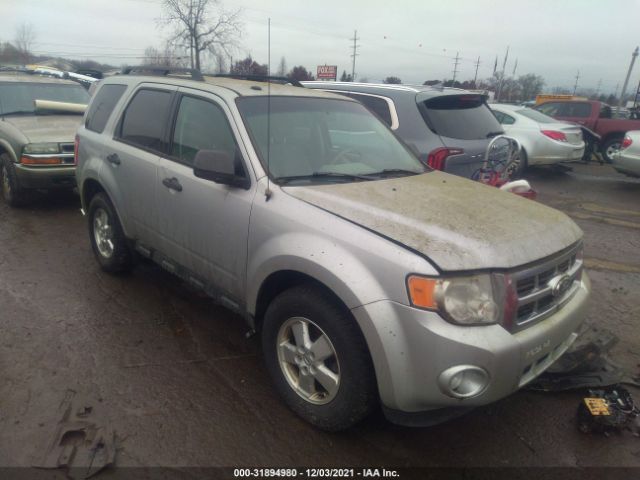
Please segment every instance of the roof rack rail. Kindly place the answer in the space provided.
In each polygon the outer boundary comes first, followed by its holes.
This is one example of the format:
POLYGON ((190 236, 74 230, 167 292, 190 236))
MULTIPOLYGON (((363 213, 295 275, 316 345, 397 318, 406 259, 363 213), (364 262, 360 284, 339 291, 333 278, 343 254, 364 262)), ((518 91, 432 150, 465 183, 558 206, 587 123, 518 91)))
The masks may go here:
POLYGON ((162 76, 173 76, 190 75, 192 80, 200 81, 204 81, 204 78, 201 72, 197 69, 166 66, 152 66, 141 65, 137 66, 124 67, 121 72, 122 75, 146 74, 162 76))
POLYGON ((207 74, 207 76, 215 77, 230 78, 243 80, 278 83, 281 84, 290 84, 297 87, 305 87, 297 80, 282 76, 255 75, 253 74, 218 74, 207 74))

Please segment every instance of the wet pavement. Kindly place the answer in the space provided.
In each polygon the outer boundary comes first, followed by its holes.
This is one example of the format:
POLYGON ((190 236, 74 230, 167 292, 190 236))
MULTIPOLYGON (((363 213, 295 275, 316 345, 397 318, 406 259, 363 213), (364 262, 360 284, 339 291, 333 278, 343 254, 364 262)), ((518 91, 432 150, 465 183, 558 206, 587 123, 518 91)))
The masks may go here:
MULTIPOLYGON (((640 466, 640 440, 629 433, 607 437, 581 434, 576 428, 575 413, 581 394, 520 392, 449 423, 421 430, 392 426, 379 413, 350 431, 337 434, 321 433, 294 416, 275 395, 261 359, 257 338, 245 339, 246 328, 242 319, 217 306, 153 264, 143 263, 129 276, 111 276, 99 271, 90 248, 85 220, 80 214, 77 196, 70 194, 49 194, 27 209, 12 210, 0 204, 0 466, 26 466, 40 463, 60 421, 60 406, 70 399, 81 399, 101 422, 116 432, 118 443, 117 466, 371 466, 640 466)), ((640 362, 640 181, 621 176, 607 166, 577 164, 570 173, 535 170, 527 176, 539 193, 539 201, 565 211, 583 228, 586 238, 585 259, 593 285, 588 322, 611 330, 621 339, 611 353, 615 362, 636 373, 640 362)), ((630 389, 639 402, 640 390, 630 389)))

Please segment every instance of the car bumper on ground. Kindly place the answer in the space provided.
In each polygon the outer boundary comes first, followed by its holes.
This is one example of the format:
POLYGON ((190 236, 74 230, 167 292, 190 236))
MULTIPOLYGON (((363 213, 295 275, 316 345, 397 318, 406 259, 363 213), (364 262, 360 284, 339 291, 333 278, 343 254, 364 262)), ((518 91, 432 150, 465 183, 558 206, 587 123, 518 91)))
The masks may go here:
POLYGON ((554 144, 549 147, 539 151, 534 155, 530 156, 529 161, 529 165, 550 165, 565 162, 572 162, 581 160, 584 154, 585 148, 585 144, 583 143, 579 145, 568 144, 564 145, 557 145, 558 142, 554 142, 554 144))
POLYGON ((76 186, 75 171, 75 166, 45 167, 31 167, 15 164, 16 175, 21 188, 37 189, 72 188, 76 186))
POLYGON ((499 325, 468 327, 457 326, 442 319, 439 315, 389 301, 379 301, 353 309, 354 316, 363 329, 375 366, 381 400, 388 417, 398 423, 414 424, 416 418, 437 416, 444 411, 444 418, 451 418, 451 409, 458 410, 488 404, 511 394, 538 376, 568 349, 576 338, 585 317, 586 302, 590 291, 590 282, 585 273, 573 297, 559 310, 552 315, 530 327, 512 334, 499 325), (478 393, 466 398, 456 398, 445 392, 442 381, 444 373, 455 367, 471 367, 486 374, 486 385, 478 393))

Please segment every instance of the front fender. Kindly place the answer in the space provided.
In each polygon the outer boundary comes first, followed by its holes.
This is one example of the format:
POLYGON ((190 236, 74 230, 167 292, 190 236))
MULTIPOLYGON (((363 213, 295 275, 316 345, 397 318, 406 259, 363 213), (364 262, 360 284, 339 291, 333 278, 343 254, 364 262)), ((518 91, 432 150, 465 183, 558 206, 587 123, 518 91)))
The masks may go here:
POLYGON ((247 287, 247 308, 250 314, 254 316, 261 286, 271 274, 281 271, 293 271, 307 275, 322 283, 341 299, 348 309, 352 309, 370 302, 383 299, 387 297, 375 274, 355 255, 329 238, 320 238, 316 235, 308 233, 295 233, 291 232, 276 236, 261 244, 252 254, 248 265, 247 278, 251 279, 247 287))

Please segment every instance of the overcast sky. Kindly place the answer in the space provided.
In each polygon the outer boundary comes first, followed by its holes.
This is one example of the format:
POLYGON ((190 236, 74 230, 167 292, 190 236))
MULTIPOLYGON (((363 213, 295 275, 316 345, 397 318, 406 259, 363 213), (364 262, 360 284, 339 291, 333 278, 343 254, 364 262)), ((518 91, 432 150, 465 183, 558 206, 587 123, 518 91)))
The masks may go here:
MULTIPOLYGON (((356 62, 356 75, 376 82, 389 75, 399 76, 404 83, 421 83, 425 80, 451 78, 457 51, 460 56, 458 80, 473 79, 476 59, 480 57, 479 79, 490 77, 497 54, 500 70, 508 44, 510 49, 506 70, 511 75, 517 58, 516 76, 533 72, 546 78, 548 90, 555 86, 573 87, 576 75, 580 70, 579 87, 596 89, 601 80, 600 92, 613 93, 624 80, 633 49, 639 44, 640 0, 327 0, 314 2, 297 0, 223 0, 226 9, 243 9, 244 32, 237 58, 249 53, 260 63, 267 62, 267 18, 271 17, 272 71, 276 70, 281 57, 285 56, 288 67, 302 65, 313 70, 320 64, 338 65, 339 72, 351 70, 351 38, 357 28, 360 45, 356 62)), ((0 0, 0 16, 3 20, 0 41, 13 41, 18 26, 24 22, 32 23, 37 35, 34 49, 37 53, 58 55, 68 58, 91 58, 116 65, 139 63, 145 48, 151 46, 161 47, 170 32, 156 27, 162 8, 162 0, 0 0)), ((636 88, 640 79, 640 65, 636 65, 628 91, 636 88)))

